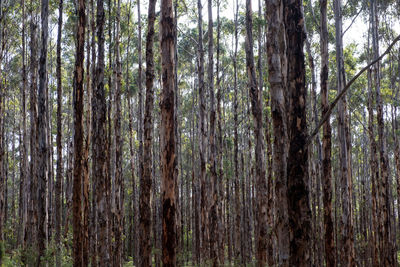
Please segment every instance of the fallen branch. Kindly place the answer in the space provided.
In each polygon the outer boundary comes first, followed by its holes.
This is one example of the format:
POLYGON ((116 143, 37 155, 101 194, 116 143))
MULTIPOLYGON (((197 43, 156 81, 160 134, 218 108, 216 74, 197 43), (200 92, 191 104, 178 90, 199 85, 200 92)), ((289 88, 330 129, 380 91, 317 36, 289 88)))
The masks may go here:
POLYGON ((362 69, 347 83, 343 89, 336 97, 334 101, 330 104, 328 109, 323 116, 316 127, 312 132, 308 138, 306 144, 307 147, 312 141, 312 140, 318 133, 323 124, 329 119, 332 112, 338 102, 345 94, 351 86, 361 75, 362 74, 373 65, 379 61, 386 55, 390 52, 393 47, 400 39, 400 35, 399 34, 394 40, 388 47, 385 52, 362 69))

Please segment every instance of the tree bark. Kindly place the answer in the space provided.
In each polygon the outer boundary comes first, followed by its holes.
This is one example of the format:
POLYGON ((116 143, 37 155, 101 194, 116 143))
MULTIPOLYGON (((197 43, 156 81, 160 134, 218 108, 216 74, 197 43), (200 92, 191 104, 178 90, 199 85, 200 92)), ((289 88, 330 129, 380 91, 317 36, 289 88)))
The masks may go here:
MULTIPOLYGON (((389 170, 389 162, 387 152, 386 137, 384 132, 385 128, 383 114, 383 106, 381 97, 380 72, 380 64, 378 61, 373 67, 373 75, 376 98, 378 133, 379 161, 380 172, 379 181, 380 185, 379 200, 379 209, 381 213, 380 217, 382 224, 380 226, 383 232, 382 240, 380 240, 382 245, 380 253, 381 258, 380 263, 386 266, 394 266, 394 252, 393 245, 390 239, 390 235, 392 230, 391 227, 389 215, 390 211, 390 197, 389 170)), ((378 6, 377 1, 373 0, 371 2, 372 36, 373 56, 376 60, 379 56, 378 12, 378 6)))
POLYGON ((48 127, 46 118, 47 110, 46 100, 47 84, 47 50, 48 28, 48 0, 41 0, 41 50, 39 62, 39 77, 38 100, 38 118, 37 122, 38 132, 38 208, 38 253, 37 266, 41 266, 43 264, 42 259, 46 250, 47 244, 47 191, 48 169, 49 168, 47 159, 48 155, 47 130, 48 127))
POLYGON ((267 223, 267 187, 265 175, 265 166, 264 143, 262 113, 262 102, 261 91, 258 87, 253 52, 253 35, 252 30, 253 26, 251 0, 246 0, 246 56, 247 74, 249 78, 248 84, 251 101, 251 108, 254 119, 254 133, 256 141, 255 152, 256 183, 257 205, 257 212, 256 216, 257 224, 256 253, 257 266, 265 266, 267 262, 267 236, 268 232, 267 223))
POLYGON ((25 19, 26 21, 25 4, 25 0, 21 0, 22 10, 22 82, 21 91, 22 105, 21 109, 22 125, 21 167, 21 169, 19 207, 19 212, 20 222, 18 236, 18 243, 25 249, 25 239, 24 239, 27 229, 27 211, 28 207, 27 205, 29 196, 27 189, 28 170, 27 172, 28 159, 27 155, 28 151, 28 142, 26 124, 26 91, 27 83, 26 60, 26 33, 25 35, 26 28, 25 19))
POLYGON ((55 239, 57 248, 56 261, 56 266, 59 267, 61 266, 61 222, 62 204, 61 200, 62 188, 61 186, 62 182, 62 130, 62 88, 61 65, 61 47, 62 27, 63 19, 62 21, 63 9, 63 0, 59 0, 59 5, 58 31, 57 38, 57 60, 56 72, 57 80, 57 135, 56 139, 57 151, 57 166, 56 173, 55 198, 55 232, 56 230, 55 239))
POLYGON ((85 0, 80 0, 78 3, 78 15, 77 36, 76 57, 74 78, 75 80, 74 113, 74 167, 73 190, 73 244, 74 266, 83 266, 83 237, 84 231, 82 221, 82 203, 83 153, 83 141, 84 137, 83 124, 83 117, 84 79, 84 54, 85 32, 86 19, 85 8, 85 0))
POLYGON ((108 232, 108 215, 106 199, 107 162, 106 153, 104 153, 104 149, 106 146, 106 103, 104 85, 104 16, 104 0, 97 0, 97 28, 98 50, 98 59, 96 71, 96 87, 94 91, 92 102, 92 109, 93 123, 92 127, 93 135, 93 141, 92 145, 93 155, 93 169, 92 173, 96 176, 97 185, 96 192, 96 200, 98 227, 98 236, 97 253, 99 257, 99 264, 105 266, 109 266, 110 263, 108 232))
POLYGON ((161 49, 162 77, 162 89, 160 106, 161 108, 161 169, 162 191, 162 258, 163 266, 168 267, 176 266, 176 208, 175 179, 174 175, 175 165, 175 136, 174 131, 176 126, 174 121, 175 81, 174 66, 175 62, 174 47, 174 20, 172 0, 161 0, 161 10, 160 31, 161 39, 160 43, 161 49))
POLYGON ((120 24, 121 4, 119 0, 117 2, 116 27, 116 34, 115 38, 116 42, 115 47, 116 74, 115 81, 115 121, 114 125, 115 131, 115 172, 115 213, 114 230, 115 244, 113 252, 114 258, 114 266, 118 267, 122 266, 123 242, 122 243, 123 233, 123 212, 124 208, 123 201, 123 190, 124 186, 123 177, 123 160, 122 156, 123 150, 123 140, 121 136, 121 102, 122 70, 120 55, 120 24))
POLYGON ((286 38, 284 20, 284 4, 282 0, 275 1, 267 0, 266 4, 268 27, 267 39, 270 40, 267 44, 267 49, 269 72, 268 78, 271 88, 271 109, 274 137, 273 148, 273 169, 275 177, 276 215, 276 222, 275 229, 278 242, 277 247, 278 256, 277 263, 280 266, 289 266, 289 234, 288 229, 289 225, 287 195, 287 157, 288 149, 287 145, 288 141, 288 135, 286 111, 287 102, 286 97, 287 93, 285 90, 287 82, 286 38))
POLYGON ((205 118, 206 112, 204 76, 204 60, 203 37, 202 4, 200 0, 197 1, 198 10, 198 75, 199 97, 199 124, 198 122, 200 137, 199 143, 200 163, 200 193, 201 197, 200 201, 201 215, 200 221, 201 225, 201 239, 200 246, 201 261, 205 260, 209 254, 209 236, 208 205, 207 196, 208 194, 206 176, 206 144, 207 132, 205 118))
POLYGON ((218 212, 218 188, 216 155, 215 128, 216 115, 215 106, 214 79, 214 61, 213 57, 214 49, 213 27, 212 6, 212 0, 208 0, 208 83, 210 99, 210 119, 209 123, 210 127, 209 138, 209 148, 210 180, 210 188, 211 200, 209 213, 210 237, 210 243, 209 247, 210 251, 210 258, 212 262, 212 266, 219 266, 218 249, 219 232, 218 225, 219 227, 218 212))
MULTIPOLYGON (((323 192, 324 222, 324 237, 325 255, 326 267, 335 267, 336 265, 334 237, 334 228, 332 214, 332 182, 331 149, 331 128, 330 121, 328 120, 324 123, 323 130, 323 138, 322 173, 323 192)), ((320 0, 320 12, 321 20, 320 25, 321 29, 320 34, 321 56, 321 71, 320 75, 321 87, 321 105, 322 113, 327 112, 329 105, 329 92, 328 88, 329 66, 328 39, 327 16, 327 0, 320 0)))
POLYGON ((309 180, 307 168, 308 162, 307 136, 306 107, 307 91, 305 87, 305 70, 303 49, 305 38, 304 25, 303 27, 304 19, 302 11, 302 1, 285 2, 285 21, 287 41, 287 51, 288 65, 288 97, 289 111, 288 109, 289 150, 287 164, 288 189, 287 193, 288 201, 289 226, 290 242, 290 257, 289 262, 290 266, 310 266, 311 262, 310 253, 311 221, 311 213, 309 199, 309 190, 308 186, 309 180))
POLYGON ((146 93, 144 121, 144 137, 143 172, 140 181, 140 188, 141 188, 139 201, 140 215, 139 235, 140 237, 140 249, 141 261, 140 266, 150 266, 152 261, 151 258, 151 226, 152 222, 151 215, 151 208, 152 168, 152 157, 153 127, 152 112, 153 114, 154 91, 153 87, 154 81, 154 61, 153 50, 154 36, 155 10, 156 0, 152 0, 149 2, 148 15, 148 26, 146 40, 146 93))
MULTIPOLYGON (((341 264, 344 266, 354 266, 354 243, 353 232, 352 205, 351 180, 348 149, 349 145, 346 137, 348 129, 347 108, 346 98, 345 96, 338 102, 338 137, 340 145, 340 174, 342 209, 341 226, 342 230, 341 259, 341 264)), ((334 3, 335 23, 336 31, 336 47, 337 69, 337 83, 338 93, 344 90, 345 80, 345 73, 343 57, 342 23, 342 7, 341 0, 335 0, 334 3)))

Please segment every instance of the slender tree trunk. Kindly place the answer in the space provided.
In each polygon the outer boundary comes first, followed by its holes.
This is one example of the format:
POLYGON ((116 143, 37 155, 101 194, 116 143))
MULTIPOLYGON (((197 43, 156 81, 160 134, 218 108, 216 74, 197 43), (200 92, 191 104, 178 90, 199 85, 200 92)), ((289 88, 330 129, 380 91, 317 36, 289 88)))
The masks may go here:
POLYGON ((123 161, 122 157, 123 141, 121 134, 121 97, 122 75, 122 69, 120 55, 120 22, 121 4, 119 0, 117 2, 116 27, 116 33, 115 40, 116 38, 115 51, 116 66, 115 89, 115 120, 114 124, 115 132, 115 145, 116 143, 115 152, 115 183, 114 187, 115 193, 115 212, 114 231, 115 244, 113 252, 114 258, 114 266, 118 267, 122 266, 123 242, 122 243, 123 227, 123 172, 122 174, 123 169, 122 165, 123 161))
POLYGON ((288 143, 286 109, 287 103, 285 90, 287 81, 287 76, 286 39, 284 21, 283 4, 282 0, 274 1, 267 0, 266 4, 268 27, 267 39, 272 41, 267 42, 267 48, 269 72, 268 78, 271 88, 271 110, 273 126, 274 140, 273 168, 275 177, 276 213, 276 223, 275 227, 278 244, 277 243, 278 260, 277 264, 284 267, 289 265, 289 234, 288 229, 289 225, 287 195, 287 144, 288 143))
MULTIPOLYGON (((379 178, 380 183, 379 202, 379 210, 381 211, 381 215, 383 234, 382 245, 380 253, 381 257, 380 264, 387 266, 394 266, 393 257, 393 245, 390 239, 391 227, 389 215, 390 211, 390 202, 389 163, 386 144, 386 137, 384 131, 383 107, 380 89, 380 65, 378 61, 373 67, 373 72, 374 84, 376 92, 377 119, 378 127, 378 136, 379 158, 380 175, 379 178)), ((378 5, 376 1, 372 0, 371 3, 372 35, 373 57, 375 59, 379 57, 378 15, 378 5)))
POLYGON ((240 256, 240 223, 241 219, 240 212, 240 203, 239 198, 240 194, 239 189, 239 177, 238 146, 238 130, 239 126, 238 121, 238 91, 237 78, 238 80, 237 67, 238 33, 238 20, 239 10, 238 1, 236 1, 235 4, 236 5, 234 18, 235 22, 234 39, 234 56, 233 60, 234 74, 234 90, 233 113, 234 119, 234 156, 234 194, 234 204, 235 208, 234 227, 234 233, 233 237, 232 242, 234 249, 234 260, 239 260, 240 256))
POLYGON ((257 266, 265 266, 267 261, 267 199, 267 186, 265 176, 265 168, 264 143, 262 113, 262 102, 261 91, 258 87, 253 52, 253 37, 252 30, 253 26, 251 0, 246 0, 246 56, 247 74, 249 78, 249 89, 251 100, 251 107, 254 120, 254 134, 256 139, 255 154, 256 181, 257 197, 257 215, 256 213, 257 227, 256 254, 257 266))
POLYGON ((140 266, 150 266, 152 261, 151 260, 151 206, 152 170, 152 145, 153 123, 152 119, 154 96, 154 91, 153 87, 154 81, 154 59, 153 52, 154 34, 155 10, 156 0, 151 0, 149 3, 148 16, 148 27, 146 41, 146 92, 144 124, 144 143, 143 166, 143 173, 140 180, 140 185, 141 189, 139 202, 140 216, 139 234, 140 238, 140 249, 141 261, 140 266))
POLYGON ((98 228, 98 236, 97 253, 99 257, 99 264, 105 266, 110 266, 109 243, 107 231, 108 221, 108 212, 106 209, 107 204, 106 199, 107 162, 105 151, 104 150, 106 143, 106 103, 104 85, 104 16, 105 18, 103 0, 97 0, 97 28, 98 50, 98 59, 96 71, 96 88, 94 91, 92 102, 93 130, 93 165, 93 175, 96 175, 97 186, 96 191, 96 199, 98 228))
MULTIPOLYGON (((3 133, 2 128, 4 127, 3 124, 3 90, 2 81, 0 81, 0 244, 3 248, 4 246, 4 233, 3 229, 4 225, 4 212, 3 212, 5 204, 4 184, 3 163, 3 159, 4 155, 3 148, 3 133)), ((0 0, 0 43, 1 45, 2 41, 3 38, 1 29, 2 25, 2 17, 3 13, 2 12, 2 1, 0 0)), ((2 265, 3 259, 3 257, 0 257, 0 265, 2 265)), ((2 75, 2 69, 0 64, 0 75, 2 75)), ((3 52, 2 48, 0 52, 1 56, 3 52)), ((1 57, 0 57, 1 60, 3 58, 1 57)))
POLYGON ((206 175, 206 144, 207 132, 205 119, 206 113, 205 93, 204 74, 204 60, 203 37, 202 4, 200 0, 198 0, 197 4, 198 8, 198 75, 199 97, 199 123, 198 123, 200 135, 199 145, 200 159, 200 190, 201 198, 200 202, 201 212, 201 216, 200 220, 201 224, 201 246, 200 251, 201 257, 201 261, 205 260, 209 254, 208 231, 208 197, 206 175))
MULTIPOLYGON (((332 214, 332 182, 331 149, 331 128, 330 121, 328 120, 324 123, 323 130, 323 142, 322 175, 323 190, 324 222, 324 235, 325 253, 326 267, 335 267, 336 265, 334 238, 334 228, 332 214)), ((320 0, 320 9, 321 21, 320 25, 321 29, 320 37, 321 53, 321 71, 320 75, 321 87, 321 104, 322 114, 326 113, 329 106, 328 98, 329 94, 328 86, 329 64, 328 41, 327 14, 327 0, 320 0)))
MULTIPOLYGON (((341 229, 342 227, 341 265, 346 266, 354 266, 354 244, 353 229, 352 208, 351 179, 349 161, 348 144, 346 139, 347 117, 347 111, 346 96, 338 102, 338 135, 340 146, 340 173, 342 206, 341 229)), ((337 82, 338 94, 343 90, 345 83, 345 74, 343 56, 342 24, 342 7, 341 0, 335 0, 334 3, 335 23, 336 31, 336 42, 337 74, 337 82)))
POLYGON ((90 36, 91 22, 89 19, 89 12, 92 20, 94 15, 91 11, 93 8, 93 2, 86 6, 86 11, 88 15, 86 21, 87 32, 86 51, 87 55, 86 66, 86 102, 86 106, 84 106, 85 110, 85 120, 84 124, 86 129, 86 134, 84 142, 83 163, 82 161, 83 169, 83 185, 82 189, 83 193, 83 220, 82 224, 83 230, 83 256, 82 254, 83 262, 83 266, 88 266, 90 257, 92 252, 91 247, 91 236, 93 231, 91 227, 91 217, 89 193, 89 178, 90 174, 89 163, 89 155, 91 143, 91 108, 93 86, 92 86, 94 78, 91 74, 91 63, 94 65, 95 60, 91 61, 91 52, 96 53, 91 49, 92 43, 90 36))
MULTIPOLYGON (((91 143, 93 131, 93 112, 93 92, 97 86, 96 73, 96 47, 95 43, 96 37, 95 11, 94 0, 90 0, 91 18, 91 57, 91 77, 92 81, 90 92, 90 109, 89 113, 90 119, 90 125, 87 130, 88 132, 88 136, 87 149, 91 149, 89 147, 93 147, 92 143, 91 143)), ((92 203, 90 213, 91 211, 90 220, 90 244, 91 264, 93 267, 97 267, 97 238, 98 234, 97 213, 97 208, 96 204, 97 200, 97 180, 94 176, 92 171, 91 180, 92 197, 91 202, 92 203)), ((89 175, 89 165, 86 167, 88 168, 87 172, 89 175)), ((92 154, 93 156, 93 149, 92 154)))
POLYGON ((83 122, 84 75, 84 54, 85 32, 86 19, 85 8, 85 0, 80 0, 78 3, 78 17, 77 36, 76 57, 74 78, 75 78, 74 114, 74 168, 73 191, 73 220, 74 262, 74 266, 83 266, 83 238, 84 231, 82 223, 82 198, 83 150, 83 141, 84 137, 83 122))
POLYGON ((372 70, 368 70, 367 76, 368 80, 368 107, 367 105, 368 113, 368 130, 370 150, 370 157, 369 161, 370 169, 371 189, 372 207, 371 218, 372 216, 372 222, 371 229, 372 227, 370 243, 371 241, 372 262, 372 266, 376 267, 379 266, 379 229, 378 227, 379 223, 378 208, 377 189, 378 185, 377 184, 379 175, 379 171, 377 155, 377 150, 375 138, 373 106, 372 82, 372 70))
POLYGON ((22 105, 21 109, 22 123, 22 138, 21 161, 21 167, 20 190, 20 196, 19 213, 20 221, 18 237, 18 244, 20 244, 22 248, 25 248, 25 242, 24 238, 27 230, 26 226, 27 222, 27 203, 29 196, 27 190, 27 185, 28 173, 27 169, 28 161, 27 163, 28 143, 26 125, 26 90, 27 84, 26 61, 26 43, 25 41, 26 37, 25 33, 26 29, 25 22, 26 18, 25 7, 25 0, 21 0, 22 10, 22 82, 21 91, 22 105))
POLYGON ((61 198, 62 190, 61 186, 62 180, 62 128, 62 88, 61 65, 61 48, 62 26, 63 4, 63 0, 59 0, 59 5, 58 31, 57 38, 57 60, 56 72, 57 80, 57 135, 56 139, 57 151, 57 168, 56 172, 55 201, 55 214, 55 232, 56 230, 55 239, 57 248, 56 261, 56 266, 59 267, 61 266, 61 215, 62 205, 61 198))
POLYGON ((32 249, 36 249, 37 223, 37 174, 37 153, 38 147, 37 136, 38 136, 36 123, 38 114, 37 99, 37 70, 38 66, 37 55, 37 23, 32 10, 30 25, 30 62, 31 68, 30 103, 30 154, 30 177, 29 181, 30 197, 28 204, 29 209, 28 214, 28 230, 26 236, 26 242, 31 245, 32 249))
POLYGON ((219 201, 217 201, 218 209, 218 215, 220 219, 218 227, 219 234, 218 245, 218 252, 219 262, 222 266, 224 264, 225 250, 224 220, 223 207, 223 179, 224 175, 223 162, 223 145, 222 120, 221 103, 222 97, 222 93, 221 80, 219 71, 220 67, 220 33, 221 29, 220 16, 220 0, 217 0, 217 48, 216 76, 217 97, 217 128, 217 164, 218 196, 219 201))
POLYGON ((162 197, 162 258, 163 266, 168 267, 176 266, 176 208, 175 179, 174 175, 175 165, 175 136, 174 131, 176 126, 174 121, 175 81, 174 66, 175 62, 174 47, 174 20, 172 0, 161 0, 161 11, 160 30, 161 40, 160 44, 161 48, 162 76, 161 111, 161 165, 162 197))
POLYGON ((41 0, 41 50, 39 64, 39 77, 38 100, 38 118, 37 122, 38 132, 38 208, 38 252, 37 266, 42 266, 42 261, 47 245, 47 190, 48 168, 49 168, 47 159, 48 155, 47 132, 47 123, 46 119, 47 109, 46 101, 47 83, 47 50, 48 28, 48 0, 41 0))
POLYGON ((216 118, 214 84, 214 58, 213 60, 214 48, 212 6, 212 0, 208 0, 208 83, 210 99, 210 116, 209 149, 210 179, 210 192, 211 196, 209 226, 210 224, 210 257, 213 266, 219 266, 218 249, 218 235, 219 231, 218 227, 219 223, 218 218, 218 209, 217 205, 218 201, 218 189, 217 170, 216 159, 217 155, 215 137, 215 124, 216 118))

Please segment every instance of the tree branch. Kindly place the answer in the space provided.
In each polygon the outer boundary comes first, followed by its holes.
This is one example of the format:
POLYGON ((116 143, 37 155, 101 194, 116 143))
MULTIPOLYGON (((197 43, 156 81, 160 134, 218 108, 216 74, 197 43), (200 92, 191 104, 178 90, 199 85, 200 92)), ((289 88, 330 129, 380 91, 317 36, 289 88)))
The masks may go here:
POLYGON ((384 53, 370 63, 362 69, 347 83, 343 89, 336 97, 334 101, 330 104, 328 109, 327 111, 323 116, 316 127, 311 133, 306 142, 306 146, 308 146, 312 141, 312 140, 318 133, 323 124, 329 119, 332 112, 338 102, 345 94, 351 86, 361 75, 362 74, 373 65, 379 61, 386 55, 390 52, 393 47, 400 39, 400 35, 399 34, 389 46, 384 53))

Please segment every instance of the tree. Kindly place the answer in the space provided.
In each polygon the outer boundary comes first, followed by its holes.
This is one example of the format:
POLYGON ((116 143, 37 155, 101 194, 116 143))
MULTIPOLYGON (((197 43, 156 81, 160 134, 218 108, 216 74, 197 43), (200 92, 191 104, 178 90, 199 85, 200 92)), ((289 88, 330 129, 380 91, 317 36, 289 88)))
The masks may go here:
POLYGON ((58 31, 57 36, 57 64, 56 68, 57 84, 57 135, 56 139, 57 149, 57 163, 55 193, 55 214, 55 226, 56 234, 55 236, 57 248, 56 263, 57 266, 61 266, 61 227, 62 205, 61 201, 62 187, 62 125, 62 93, 61 52, 61 39, 62 35, 63 13, 63 0, 59 0, 59 5, 58 31))
POLYGON ((215 123, 216 119, 214 85, 214 61, 213 57, 214 51, 213 27, 212 6, 212 0, 208 0, 208 83, 210 99, 210 115, 209 123, 210 127, 209 134, 209 150, 210 180, 210 185, 211 200, 209 213, 210 237, 209 235, 210 243, 209 247, 210 251, 210 258, 212 261, 213 266, 219 266, 218 249, 218 235, 219 231, 218 226, 219 225, 217 212, 218 194, 218 182, 217 177, 216 152, 215 123))
POLYGON ((254 120, 254 133, 256 140, 255 155, 256 159, 255 164, 256 171, 257 195, 257 229, 256 252, 257 266, 265 266, 267 261, 267 187, 265 173, 264 138, 262 126, 263 125, 262 112, 262 102, 261 91, 258 87, 253 52, 253 35, 252 30, 253 26, 251 0, 246 0, 246 58, 247 72, 249 79, 248 84, 251 100, 251 107, 254 120))
POLYGON ((143 166, 143 172, 140 183, 141 188, 139 201, 140 209, 140 229, 139 233, 140 241, 140 249, 141 261, 140 266, 151 266, 151 231, 150 233, 151 225, 151 202, 150 200, 152 184, 152 145, 153 119, 152 119, 154 96, 154 91, 153 87, 154 81, 154 67, 153 50, 154 36, 155 10, 156 0, 152 0, 149 2, 148 15, 148 25, 146 41, 146 95, 144 121, 144 143, 143 166))
POLYGON ((38 138, 38 200, 37 205, 38 209, 38 234, 37 238, 38 244, 38 252, 37 266, 40 266, 47 246, 47 191, 48 169, 48 149, 47 136, 48 126, 46 118, 48 112, 46 103, 47 85, 47 55, 48 23, 48 7, 49 5, 48 0, 41 0, 41 50, 39 62, 39 77, 38 100, 38 118, 37 122, 38 138))
MULTIPOLYGON (((341 256, 341 264, 348 266, 354 266, 354 246, 353 227, 352 210, 351 175, 349 163, 349 154, 348 123, 346 97, 345 95, 338 103, 338 134, 340 146, 340 171, 342 209, 342 216, 341 227, 342 231, 341 256)), ((342 13, 341 0, 335 0, 334 5, 336 37, 337 79, 338 94, 344 89, 345 83, 345 73, 343 57, 342 23, 342 13)))
POLYGON ((201 216, 200 220, 201 224, 201 236, 200 249, 201 261, 207 258, 209 254, 209 238, 208 203, 207 199, 208 189, 206 177, 206 142, 207 132, 205 119, 206 113, 205 94, 204 73, 204 60, 203 37, 202 4, 200 0, 197 1, 198 10, 198 57, 197 61, 198 65, 198 81, 199 103, 199 125, 200 138, 199 142, 200 164, 200 198, 201 216))
POLYGON ((174 130, 176 126, 174 118, 175 82, 174 66, 175 62, 174 49, 174 35, 176 34, 173 29, 174 25, 173 7, 171 0, 161 0, 160 40, 162 71, 162 89, 160 106, 161 108, 161 158, 162 200, 162 258, 163 266, 167 267, 176 265, 176 241, 175 237, 176 231, 176 223, 175 219, 176 209, 175 179, 174 175, 175 165, 175 137, 174 130))
POLYGON ((287 189, 290 243, 290 255, 289 262, 290 266, 309 266, 311 258, 309 253, 311 229, 311 213, 309 201, 308 174, 308 154, 307 139, 308 137, 306 115, 306 107, 307 91, 305 85, 305 69, 303 48, 305 39, 304 27, 302 25, 304 19, 302 11, 302 1, 299 0, 292 3, 285 3, 285 23, 287 39, 287 48, 288 68, 288 78, 287 82, 288 90, 288 130, 289 144, 287 164, 287 189))
POLYGON ((288 222, 287 189, 287 141, 288 143, 287 128, 286 109, 287 103, 285 90, 287 82, 287 64, 286 49, 285 45, 286 41, 285 27, 284 26, 283 1, 266 1, 268 28, 267 38, 272 41, 267 43, 268 66, 271 100, 271 110, 273 127, 274 141, 273 145, 274 149, 273 159, 274 157, 273 170, 276 178, 275 187, 276 203, 280 203, 276 205, 276 233, 278 241, 277 249, 278 253, 277 263, 281 266, 289 266, 289 243, 288 222))
POLYGON ((74 168, 73 191, 73 218, 74 254, 74 266, 83 266, 83 263, 88 261, 83 259, 83 240, 85 231, 83 228, 82 216, 83 218, 82 201, 83 169, 83 141, 84 137, 83 124, 83 118, 84 78, 84 55, 85 33, 86 17, 85 2, 84 0, 80 0, 78 4, 78 15, 77 38, 75 72, 74 71, 75 81, 74 114, 74 168))
POLYGON ((122 243, 123 225, 123 212, 124 208, 123 203, 123 190, 124 190, 122 158, 123 140, 121 134, 121 103, 122 71, 122 66, 120 55, 120 30, 121 4, 119 0, 117 2, 116 29, 116 43, 115 47, 116 67, 116 74, 115 81, 116 85, 115 100, 115 141, 116 145, 115 152, 115 162, 116 166, 115 171, 115 200, 116 218, 114 222, 115 247, 114 256, 114 266, 122 266, 122 259, 123 247, 122 243))
MULTIPOLYGON (((324 231, 325 235, 324 237, 326 265, 330 267, 336 266, 335 250, 334 243, 334 228, 332 214, 332 186, 331 153, 331 128, 330 121, 328 120, 324 123, 323 130, 323 150, 322 169, 323 191, 324 221, 324 231)), ((320 8, 321 20, 320 24, 321 28, 320 34, 321 54, 321 71, 320 75, 321 87, 321 105, 322 113, 326 113, 328 108, 328 85, 329 65, 328 42, 327 11, 327 0, 320 0, 320 8)))
POLYGON ((106 207, 106 192, 107 166, 106 155, 103 150, 106 145, 106 105, 104 85, 104 16, 105 18, 103 0, 97 0, 97 21, 96 19, 97 27, 98 51, 96 74, 95 80, 97 84, 93 94, 92 107, 93 122, 92 127, 93 141, 92 145, 93 155, 93 172, 96 176, 96 201, 98 225, 98 237, 97 252, 100 264, 106 266, 110 264, 109 243, 107 230, 108 228, 108 217, 106 207))

